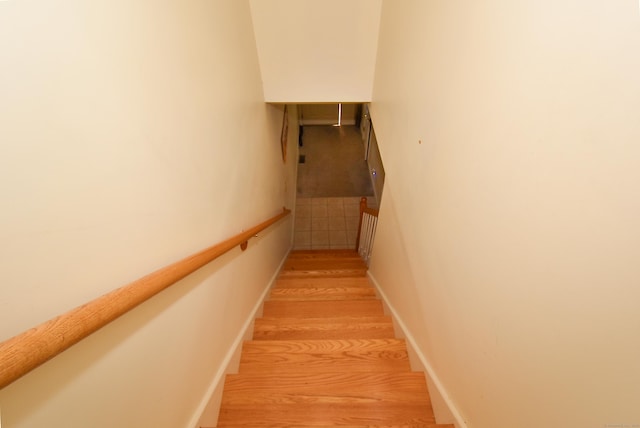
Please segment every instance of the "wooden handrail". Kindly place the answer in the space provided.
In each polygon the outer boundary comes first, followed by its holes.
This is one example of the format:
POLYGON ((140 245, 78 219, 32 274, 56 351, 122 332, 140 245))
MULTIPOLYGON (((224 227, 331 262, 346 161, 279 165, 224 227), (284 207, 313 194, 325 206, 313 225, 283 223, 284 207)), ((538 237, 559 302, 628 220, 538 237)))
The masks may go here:
POLYGON ((245 248, 249 239, 291 213, 290 209, 283 208, 283 212, 233 237, 156 271, 133 282, 110 292, 98 298, 0 343, 0 389, 3 388, 99 329, 147 300, 158 293, 237 246, 241 245, 245 248))
POLYGON ((365 207, 363 211, 363 213, 366 213, 371 215, 375 217, 378 217, 379 213, 379 210, 367 207, 365 207))
POLYGON ((375 217, 378 217, 380 211, 375 209, 367 207, 367 197, 361 197, 360 202, 360 206, 359 223, 357 231, 357 236, 356 241, 355 250, 358 251, 360 242, 362 225, 363 219, 363 215, 366 213, 375 217))

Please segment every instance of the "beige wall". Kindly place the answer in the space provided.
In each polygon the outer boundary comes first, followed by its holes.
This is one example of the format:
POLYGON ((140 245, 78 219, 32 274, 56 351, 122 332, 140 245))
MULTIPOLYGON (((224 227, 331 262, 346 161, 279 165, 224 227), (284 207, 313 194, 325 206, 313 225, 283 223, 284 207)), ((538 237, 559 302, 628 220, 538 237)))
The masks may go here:
POLYGON ((640 20, 637 1, 461 1, 386 0, 383 5, 379 49, 371 111, 387 175, 371 268, 373 275, 404 322, 446 393, 470 428, 523 427, 595 427, 640 424, 640 352, 638 304, 640 298, 640 84, 640 20))
MULTIPOLYGON (((264 105, 248 0, 189 1, 183 2, 128 1, 88 2, 73 0, 65 2, 0 2, 0 197, 2 204, 0 211, 0 341, 143 275, 238 232, 293 205, 295 162, 283 166, 280 148, 281 108, 264 105)), ((3 428, 60 427, 185 427, 198 417, 226 354, 290 246, 292 221, 288 219, 251 241, 245 254, 236 249, 0 392, 3 428)), ((290 136, 289 159, 295 159, 297 135, 290 136)))
POLYGON ((266 101, 271 102, 361 102, 371 99, 380 13, 381 0, 250 0, 266 101))

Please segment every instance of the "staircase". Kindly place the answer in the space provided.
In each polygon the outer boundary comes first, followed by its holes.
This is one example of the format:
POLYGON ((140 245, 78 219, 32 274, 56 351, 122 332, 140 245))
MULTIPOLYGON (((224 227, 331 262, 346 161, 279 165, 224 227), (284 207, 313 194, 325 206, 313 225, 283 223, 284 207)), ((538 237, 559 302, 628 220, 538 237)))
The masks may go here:
POLYGON ((244 343, 238 374, 227 375, 217 427, 328 427, 333 426, 357 428, 374 427, 453 428, 453 425, 436 425, 423 373, 411 371, 405 342, 395 338, 391 319, 384 315, 382 305, 366 277, 366 265, 354 250, 327 250, 323 251, 295 251, 291 253, 264 307, 263 317, 256 320, 253 339, 244 343))

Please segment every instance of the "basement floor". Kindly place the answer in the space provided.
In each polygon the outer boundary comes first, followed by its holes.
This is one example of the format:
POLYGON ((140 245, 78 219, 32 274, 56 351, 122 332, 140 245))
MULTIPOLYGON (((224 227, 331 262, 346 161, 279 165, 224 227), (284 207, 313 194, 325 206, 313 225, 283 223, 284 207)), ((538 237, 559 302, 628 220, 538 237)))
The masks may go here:
POLYGON ((299 153, 304 162, 298 164, 298 181, 294 236, 294 250, 341 249, 354 249, 359 219, 359 204, 361 196, 367 197, 368 206, 377 208, 367 164, 364 158, 364 145, 358 128, 354 126, 305 126, 303 133, 303 146, 299 148, 299 153))
POLYGON ((304 163, 299 163, 297 177, 297 198, 374 196, 373 189, 367 163, 365 159, 364 144, 358 127, 351 125, 338 127, 337 126, 305 126, 303 130, 303 146, 299 148, 299 155, 304 158, 304 163))

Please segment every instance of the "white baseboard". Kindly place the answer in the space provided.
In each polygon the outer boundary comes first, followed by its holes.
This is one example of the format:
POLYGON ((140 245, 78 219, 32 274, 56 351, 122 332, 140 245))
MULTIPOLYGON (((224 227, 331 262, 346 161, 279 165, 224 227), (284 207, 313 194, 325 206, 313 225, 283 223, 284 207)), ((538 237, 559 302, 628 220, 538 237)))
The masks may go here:
POLYGON ((264 301, 275 282, 291 250, 289 249, 280 263, 245 322, 218 369, 209 386, 206 393, 196 409, 188 425, 189 428, 199 428, 203 425, 207 426, 215 426, 217 422, 217 416, 219 412, 222 391, 226 374, 234 372, 233 361, 239 362, 239 358, 244 340, 252 333, 251 328, 256 317, 258 316, 264 301))
MULTIPOLYGON (((336 120, 328 119, 300 119, 300 124, 304 126, 313 125, 336 125, 336 120)), ((356 122, 355 119, 346 119, 341 122, 342 125, 355 125, 356 122)))
POLYGON ((401 329, 408 346, 412 349, 409 350, 420 360, 420 364, 424 369, 429 384, 435 387, 436 391, 431 391, 432 400, 435 398, 433 392, 435 392, 439 395, 438 399, 446 406, 450 421, 436 421, 439 423, 453 423, 456 428, 468 428, 464 419, 455 406, 441 381, 439 379, 427 357, 421 351, 418 347, 415 339, 393 306, 392 306, 384 292, 375 278, 369 270, 368 276, 376 288, 386 307, 390 312, 395 324, 401 329))

